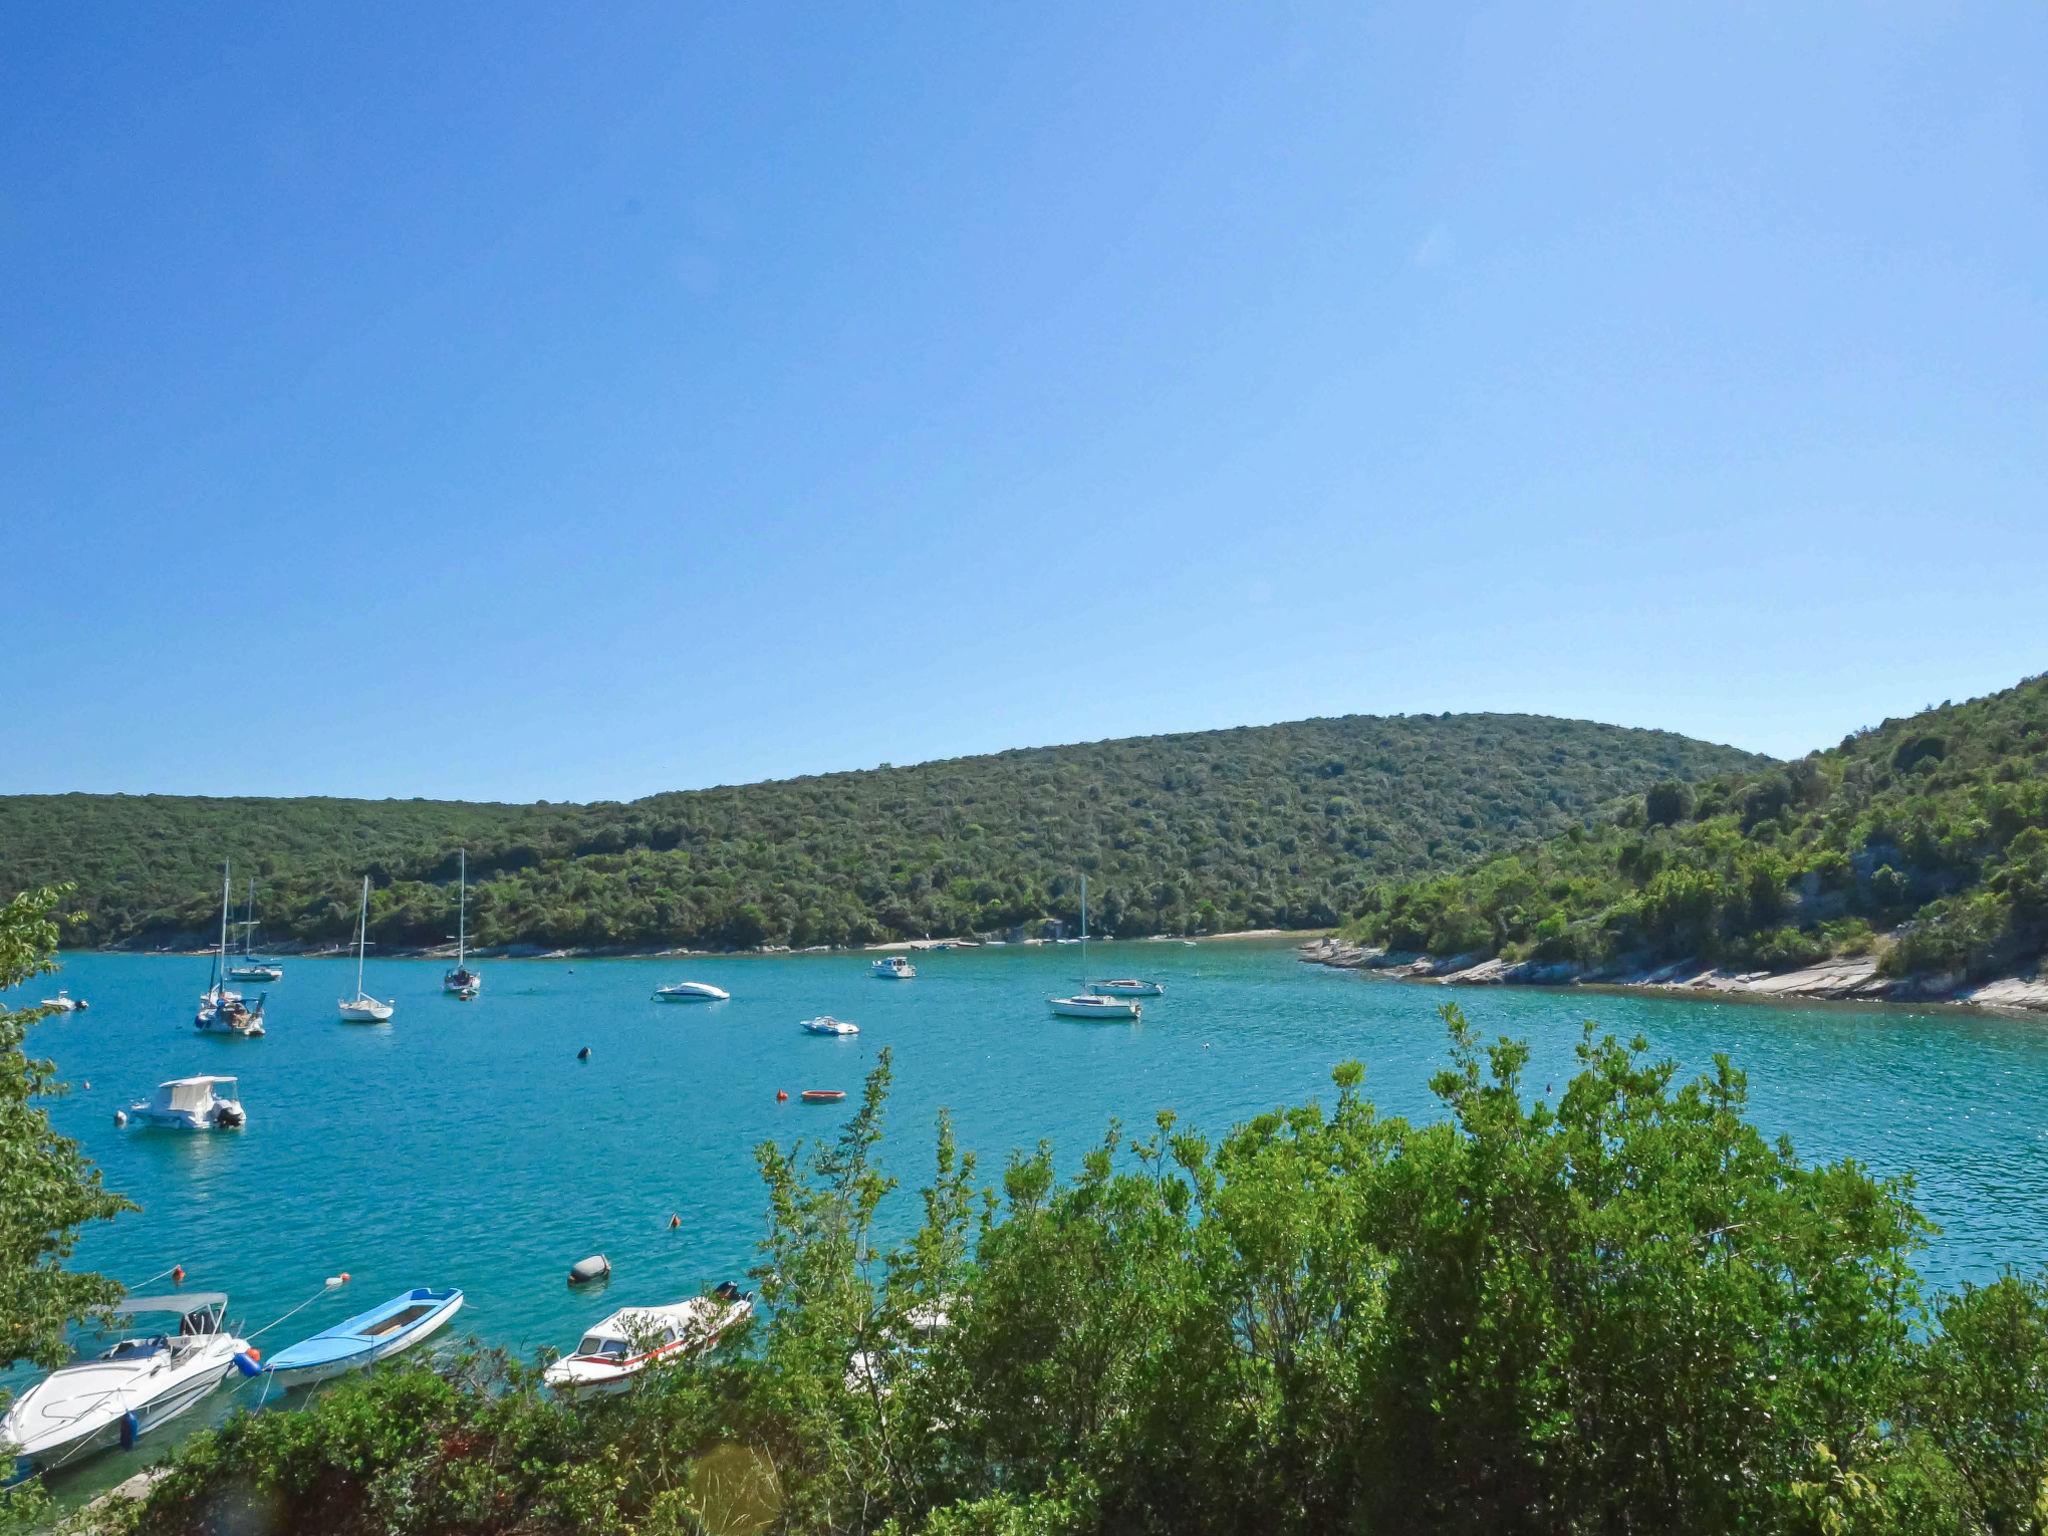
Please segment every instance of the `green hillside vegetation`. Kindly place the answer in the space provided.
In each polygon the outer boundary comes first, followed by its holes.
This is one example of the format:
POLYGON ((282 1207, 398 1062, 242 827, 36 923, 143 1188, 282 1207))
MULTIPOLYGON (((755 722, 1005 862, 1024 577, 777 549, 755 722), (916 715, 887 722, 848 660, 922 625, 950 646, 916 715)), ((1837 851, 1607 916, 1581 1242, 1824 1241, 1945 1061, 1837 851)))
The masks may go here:
POLYGON ((2048 941, 2048 677, 2034 677, 1995 695, 1893 721, 1794 763, 1721 775, 1693 787, 1671 781, 1653 786, 1604 824, 1566 832, 1453 874, 1389 883, 1370 892, 1349 935, 1400 950, 1573 962, 1591 968, 1694 958, 1733 966, 1778 969, 1877 948, 1885 973, 1982 979, 2036 963, 2048 941))
POLYGON ((215 923, 220 859, 258 880, 262 936, 273 941, 338 941, 353 934, 360 875, 373 877, 372 938, 386 947, 435 944, 454 934, 456 849, 469 849, 472 939, 481 945, 748 947, 769 942, 801 946, 1007 929, 1042 917, 1077 918, 1080 872, 1091 875, 1091 923, 1115 934, 1333 925, 1358 908, 1371 881, 1437 870, 1574 823, 1660 779, 1685 780, 1766 760, 1668 733, 1528 716, 1354 717, 1042 749, 585 805, 81 795, 0 797, 0 891, 71 879, 81 915, 66 942, 89 945, 194 942, 215 923))

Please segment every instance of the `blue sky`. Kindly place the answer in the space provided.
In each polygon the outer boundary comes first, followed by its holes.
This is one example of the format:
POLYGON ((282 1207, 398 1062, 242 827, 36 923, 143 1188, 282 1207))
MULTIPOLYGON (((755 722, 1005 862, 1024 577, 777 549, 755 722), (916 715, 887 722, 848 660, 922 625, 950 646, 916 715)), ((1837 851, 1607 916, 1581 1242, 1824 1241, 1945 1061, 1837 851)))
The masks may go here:
POLYGON ((491 5, 6 8, 0 17, 0 565, 8 609, 0 788, 592 798, 1035 744, 1353 712, 1519 709, 1665 727, 1784 754, 2048 667, 2048 11, 2036 6, 603 6, 491 5))

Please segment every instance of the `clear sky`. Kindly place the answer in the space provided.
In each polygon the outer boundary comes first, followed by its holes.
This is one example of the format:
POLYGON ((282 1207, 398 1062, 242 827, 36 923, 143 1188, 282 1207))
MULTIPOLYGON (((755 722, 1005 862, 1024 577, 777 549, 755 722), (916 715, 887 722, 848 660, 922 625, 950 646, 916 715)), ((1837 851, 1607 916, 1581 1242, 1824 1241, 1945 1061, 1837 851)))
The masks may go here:
POLYGON ((2048 667, 2048 13, 2041 5, 801 5, 71 6, 37 1, 0 8, 0 686, 0 788, 586 799, 1026 745, 1354 712, 1514 709, 1660 726, 1782 754, 2048 667))

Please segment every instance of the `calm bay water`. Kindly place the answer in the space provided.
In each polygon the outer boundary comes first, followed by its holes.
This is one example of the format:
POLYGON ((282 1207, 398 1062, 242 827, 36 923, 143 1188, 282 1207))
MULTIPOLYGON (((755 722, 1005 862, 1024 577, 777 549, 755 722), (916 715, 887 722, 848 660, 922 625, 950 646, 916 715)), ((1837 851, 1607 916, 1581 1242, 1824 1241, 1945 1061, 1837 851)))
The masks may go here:
MULTIPOLYGON (((1357 1057, 1382 1112, 1434 1118, 1427 1080, 1445 1059, 1437 1006, 1452 997, 1483 1031, 1532 1042, 1531 1088, 1564 1083, 1584 1017, 1700 1070, 1722 1049, 1750 1074, 1753 1118, 1815 1160, 1853 1154, 1881 1173, 1916 1172, 1922 1209, 1943 1228, 1921 1266, 1937 1286, 2048 1260, 2048 1022, 1978 1014, 1482 989, 1451 992, 1300 964, 1289 944, 1242 942, 1092 945, 1093 973, 1155 975, 1169 986, 1137 1026, 1051 1020, 1042 999, 1072 986, 1079 960, 1073 947, 1008 947, 919 956, 916 981, 876 981, 857 955, 484 963, 485 993, 468 1005, 440 995, 440 962, 373 959, 367 989, 398 1004, 390 1027, 341 1025, 332 1005, 354 986, 353 961, 292 959, 270 994, 267 1037, 253 1041, 197 1035, 190 1020, 208 972, 204 959, 78 954, 10 1000, 70 989, 91 1011, 39 1025, 30 1041, 74 1086, 51 1115, 143 1210, 87 1234, 75 1259, 132 1284, 181 1262, 188 1286, 227 1290, 243 1329, 260 1328, 346 1270, 353 1278, 259 1341, 272 1350, 412 1285, 462 1285, 469 1300, 458 1327, 522 1352, 573 1343, 584 1323, 625 1303, 666 1301, 744 1271, 754 1259, 764 1202, 751 1151, 761 1140, 832 1132, 847 1111, 795 1103, 800 1088, 858 1088, 879 1049, 894 1048, 888 1163, 903 1182, 896 1215, 914 1221, 914 1187, 930 1174, 933 1116, 944 1105, 991 1179, 1009 1150, 1051 1138, 1069 1168, 1115 1116, 1142 1133, 1161 1106, 1212 1132, 1272 1105, 1330 1094, 1330 1066, 1357 1057), (205 1072, 238 1073, 251 1124, 238 1134, 118 1130, 112 1113, 165 1078, 205 1072), (652 988, 679 978, 710 981, 734 993, 724 1005, 657 1005, 652 988), (594 1251, 609 1255, 616 1275, 602 1295, 566 1289, 569 1263, 594 1251), (827 1010, 862 1025, 852 1041, 805 1036, 797 1020, 827 1010)), ((80 1490, 112 1482, 135 1464, 110 1454, 77 1480, 80 1490)), ((193 1425, 251 1398, 224 1388, 193 1425)), ((187 1426, 144 1443, 148 1460, 187 1426)))

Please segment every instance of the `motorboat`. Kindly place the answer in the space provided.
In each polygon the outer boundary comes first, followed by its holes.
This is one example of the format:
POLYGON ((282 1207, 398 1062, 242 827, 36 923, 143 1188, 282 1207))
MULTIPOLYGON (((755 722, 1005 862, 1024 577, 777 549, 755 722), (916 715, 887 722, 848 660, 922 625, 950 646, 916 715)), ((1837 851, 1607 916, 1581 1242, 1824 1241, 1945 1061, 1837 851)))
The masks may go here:
POLYGON ((883 979, 914 979, 918 972, 906 955, 889 955, 876 960, 871 967, 871 975, 883 979))
POLYGON ((414 1288, 364 1312, 336 1324, 271 1356, 263 1365, 263 1373, 281 1389, 288 1390, 322 1381, 369 1366, 421 1343, 453 1319, 464 1303, 460 1288, 414 1288))
POLYGON ((238 1097, 238 1079, 232 1076, 204 1075, 169 1080, 159 1084, 152 1099, 133 1101, 126 1112, 131 1120, 139 1124, 177 1129, 239 1129, 247 1124, 246 1112, 238 1097))
POLYGON ((693 1297, 673 1305, 621 1309, 587 1329, 575 1352, 552 1363, 544 1373, 544 1382, 555 1391, 570 1394, 608 1394, 623 1390, 637 1374, 660 1362, 692 1359, 714 1349, 724 1335, 752 1314, 753 1296, 728 1280, 707 1296, 693 1297))
POLYGON ((274 961, 257 957, 253 952, 253 939, 256 927, 254 911, 256 881, 252 878, 248 885, 248 898, 245 918, 240 925, 244 930, 244 949, 240 958, 227 966, 226 980, 243 982, 274 983, 283 980, 283 968, 274 961))
POLYGON ((481 974, 466 965, 466 849, 459 850, 458 945, 457 966, 444 975, 444 991, 462 1000, 473 1000, 481 990, 481 974))
POLYGON ((822 1015, 814 1018, 801 1021, 801 1029, 813 1034, 831 1036, 850 1036, 859 1034, 859 1026, 852 1022, 839 1019, 830 1015, 822 1015))
POLYGON ((40 1006, 57 1013, 69 1013, 89 1009, 89 1003, 82 999, 74 999, 68 994, 68 990, 60 988, 54 998, 43 999, 40 1006))
POLYGON ((344 1023, 379 1024, 389 1022, 395 1010, 395 1001, 380 1001, 368 995, 364 988, 364 959, 366 948, 367 903, 369 891, 369 879, 367 875, 363 879, 359 913, 358 984, 356 995, 352 998, 339 1000, 337 1006, 340 1019, 344 1023))
POLYGON ((667 1003, 680 1003, 713 1001, 720 1002, 729 1000, 730 993, 709 983, 686 981, 658 987, 653 995, 656 1001, 667 1003))
POLYGON ((18 1460, 42 1472, 117 1444, 125 1447, 196 1405, 219 1386, 249 1346, 225 1328, 226 1294, 197 1292, 180 1295, 128 1298, 113 1309, 116 1316, 176 1315, 176 1332, 129 1335, 92 1358, 56 1370, 21 1395, 0 1424, 0 1440, 15 1447, 18 1460))
MULTIPOLYGON (((1073 996, 1048 998, 1048 1003, 1053 1015, 1061 1017, 1117 1021, 1137 1021, 1141 1016, 1141 1006, 1138 1002, 1121 997, 1100 994, 1084 980, 1081 992, 1073 996)), ((1079 943, 1081 947, 1082 970, 1085 976, 1087 937, 1087 883, 1085 873, 1081 878, 1079 943)))
POLYGON ((843 1090, 819 1089, 805 1089, 800 1092, 801 1102, 808 1104, 836 1104, 845 1100, 847 1093, 843 1090))
POLYGON ((1162 983, 1136 978, 1113 978, 1088 983, 1083 990, 1097 995, 1114 996, 1163 996, 1164 988, 1162 983))
POLYGON ((1048 1002, 1052 1013, 1062 1017, 1119 1021, 1124 1020, 1135 1021, 1141 1018, 1141 1004, 1135 1000, 1084 993, 1074 996, 1049 998, 1048 1002))
POLYGON ((883 1332, 876 1346, 853 1353, 844 1382, 850 1392, 891 1396, 891 1379, 899 1365, 921 1360, 928 1352, 934 1337, 949 1327, 951 1320, 946 1300, 936 1300, 910 1309, 903 1317, 901 1328, 883 1332))

